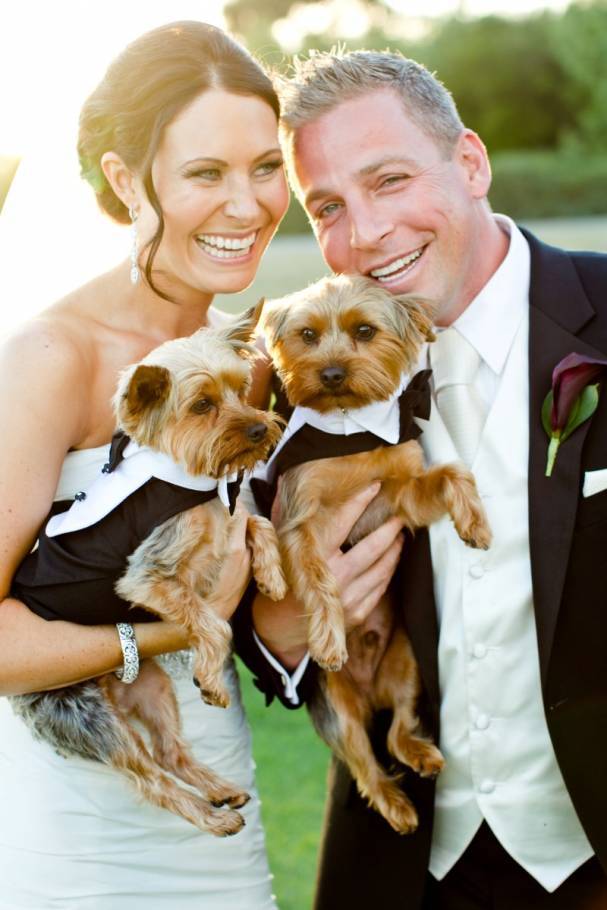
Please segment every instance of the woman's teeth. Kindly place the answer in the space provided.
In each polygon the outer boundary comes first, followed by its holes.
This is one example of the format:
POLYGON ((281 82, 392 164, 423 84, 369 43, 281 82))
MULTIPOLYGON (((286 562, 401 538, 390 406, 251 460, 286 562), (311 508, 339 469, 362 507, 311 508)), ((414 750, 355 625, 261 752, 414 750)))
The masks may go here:
POLYGON ((224 237, 217 235, 199 235, 195 238, 203 250, 214 258, 223 259, 237 258, 242 256, 248 252, 254 243, 256 238, 256 231, 244 238, 224 237))
POLYGON ((423 249, 419 249, 405 257, 400 258, 385 266, 371 271, 370 275, 380 281, 385 280, 395 275, 396 273, 406 269, 410 266, 422 255, 423 249))

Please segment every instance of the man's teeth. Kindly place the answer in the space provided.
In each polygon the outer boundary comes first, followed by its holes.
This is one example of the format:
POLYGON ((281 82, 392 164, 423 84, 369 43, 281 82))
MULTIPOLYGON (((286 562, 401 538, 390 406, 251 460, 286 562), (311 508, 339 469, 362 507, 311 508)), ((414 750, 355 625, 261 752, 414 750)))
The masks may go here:
POLYGON ((196 239, 205 251, 210 255, 216 258, 235 258, 241 256, 249 250, 255 241, 256 237, 256 231, 244 238, 224 237, 217 235, 198 235, 196 239))
POLYGON ((421 256, 423 250, 419 249, 405 257, 396 260, 384 267, 371 271, 370 273, 372 277, 381 279, 400 271, 411 264, 421 256))

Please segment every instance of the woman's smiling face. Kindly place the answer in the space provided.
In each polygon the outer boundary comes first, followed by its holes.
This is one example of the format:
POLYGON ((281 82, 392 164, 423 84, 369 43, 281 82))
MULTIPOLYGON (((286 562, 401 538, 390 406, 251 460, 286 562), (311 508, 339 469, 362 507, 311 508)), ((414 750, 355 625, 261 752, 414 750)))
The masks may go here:
MULTIPOLYGON (((253 282, 262 255, 286 210, 289 198, 277 136, 276 117, 271 107, 259 97, 232 94, 220 89, 213 89, 200 94, 167 127, 153 162, 152 180, 164 216, 164 233, 153 265, 154 283, 178 299, 180 290, 192 289, 209 294, 238 292, 253 282)), ((144 197, 137 223, 140 249, 154 236, 158 222, 153 207, 144 197)))

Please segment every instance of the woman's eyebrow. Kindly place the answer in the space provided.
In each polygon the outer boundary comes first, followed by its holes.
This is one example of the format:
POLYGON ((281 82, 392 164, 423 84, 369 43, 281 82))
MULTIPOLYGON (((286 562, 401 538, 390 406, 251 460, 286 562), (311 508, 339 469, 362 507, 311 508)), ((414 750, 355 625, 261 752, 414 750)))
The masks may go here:
MULTIPOLYGON (((183 167, 187 167, 198 164, 212 165, 224 167, 228 167, 229 163, 221 159, 204 156, 189 160, 184 163, 183 167)), ((282 155, 280 147, 274 147, 263 152, 252 160, 255 163, 271 155, 276 154, 282 155)))

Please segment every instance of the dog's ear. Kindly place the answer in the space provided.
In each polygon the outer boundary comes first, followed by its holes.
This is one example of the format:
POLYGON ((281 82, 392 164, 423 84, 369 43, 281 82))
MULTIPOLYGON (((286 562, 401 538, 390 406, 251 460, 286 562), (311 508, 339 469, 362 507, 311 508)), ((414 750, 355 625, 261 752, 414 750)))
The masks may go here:
POLYGON ((392 298, 399 316, 400 326, 399 325, 400 334, 405 338, 412 322, 422 339, 430 342, 436 339, 433 331, 434 319, 434 305, 427 299, 408 294, 396 295, 392 298))
POLYGON ((168 369, 155 365, 139 364, 126 379, 126 385, 120 389, 117 401, 117 415, 119 423, 128 435, 140 444, 149 444, 160 425, 171 390, 171 375, 168 369))
POLYGON ((277 299, 266 303, 259 326, 259 330, 263 334, 269 349, 281 338, 287 319, 289 312, 289 308, 283 299, 277 299))
POLYGON ((239 315, 231 322, 221 330, 224 337, 228 342, 233 343, 243 342, 248 343, 253 339, 266 299, 262 297, 258 302, 239 315))

